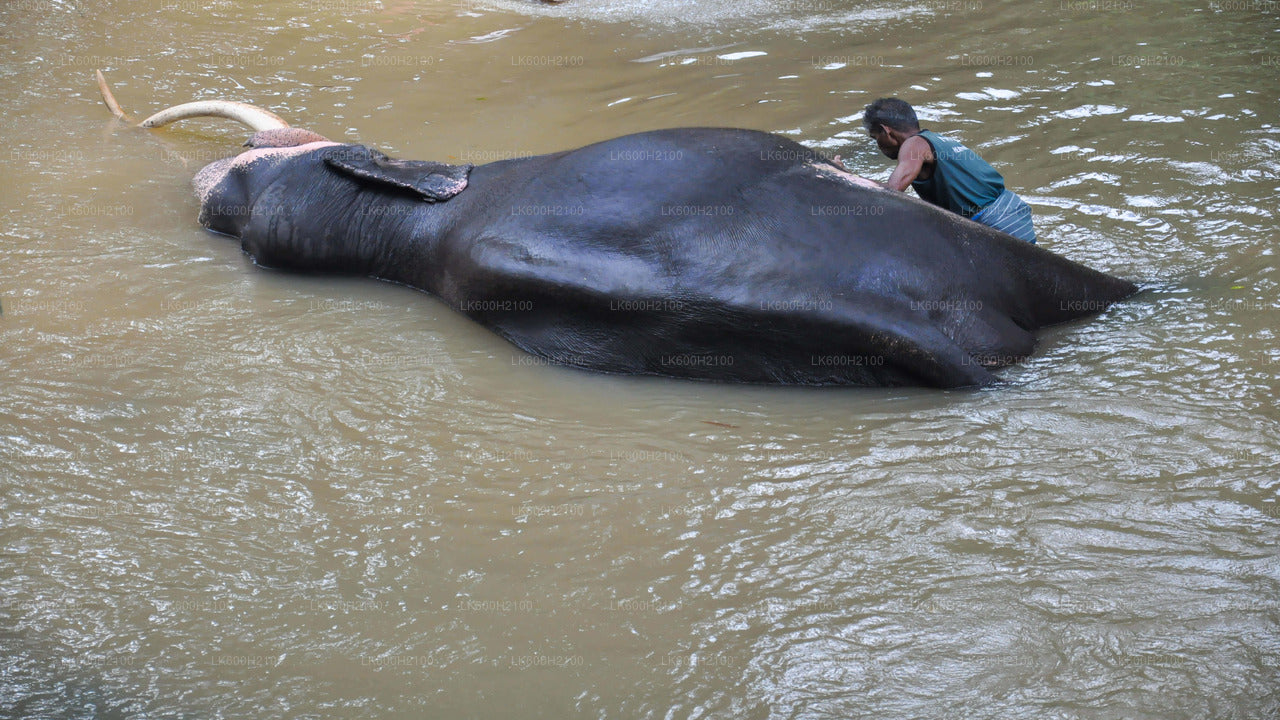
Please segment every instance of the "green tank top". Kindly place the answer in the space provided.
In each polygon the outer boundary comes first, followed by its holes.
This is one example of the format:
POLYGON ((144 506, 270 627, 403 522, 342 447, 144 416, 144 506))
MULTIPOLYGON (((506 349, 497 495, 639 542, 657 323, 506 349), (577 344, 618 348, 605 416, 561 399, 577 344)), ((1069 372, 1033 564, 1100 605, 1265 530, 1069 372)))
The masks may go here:
POLYGON ((935 159, 935 167, 929 180, 914 180, 911 185, 922 199, 966 217, 971 217, 995 200, 1005 189, 1003 176, 972 150, 960 143, 941 136, 929 130, 923 130, 918 134, 930 143, 935 159))

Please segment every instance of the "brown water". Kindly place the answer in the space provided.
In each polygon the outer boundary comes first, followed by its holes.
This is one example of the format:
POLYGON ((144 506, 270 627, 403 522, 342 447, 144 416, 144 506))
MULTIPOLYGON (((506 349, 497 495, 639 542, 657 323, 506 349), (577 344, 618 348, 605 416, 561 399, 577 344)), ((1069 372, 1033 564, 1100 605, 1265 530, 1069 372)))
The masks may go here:
POLYGON ((410 2, 395 0, 64 2, 12 0, 0 7, 0 130, 5 157, 0 203, 0 714, 15 717, 1253 718, 1280 715, 1280 560, 1276 219, 1280 182, 1280 6, 1273 2, 761 2, 410 2), (220 121, 149 134, 113 128, 92 84, 93 67, 105 69, 126 109, 138 115, 189 99, 223 97, 254 102, 335 139, 366 142, 403 157, 481 162, 572 147, 627 132, 676 125, 731 125, 781 132, 881 179, 890 167, 858 129, 862 105, 882 93, 906 96, 932 126, 975 146, 1033 205, 1043 246, 1151 288, 1096 320, 1047 331, 1036 357, 1003 373, 1007 386, 979 392, 759 388, 609 377, 542 365, 425 295, 379 282, 291 276, 254 268, 235 243, 201 230, 187 182, 202 163, 235 152, 246 132, 220 121))

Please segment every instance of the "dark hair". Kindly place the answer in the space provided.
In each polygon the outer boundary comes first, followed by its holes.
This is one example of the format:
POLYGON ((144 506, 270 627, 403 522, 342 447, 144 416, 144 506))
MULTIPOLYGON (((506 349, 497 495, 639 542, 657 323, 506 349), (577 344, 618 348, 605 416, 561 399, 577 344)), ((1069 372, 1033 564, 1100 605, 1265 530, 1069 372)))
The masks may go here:
POLYGON ((872 131, 884 125, 896 130, 906 131, 919 129, 918 119, 912 106, 901 99, 889 97, 878 99, 865 107, 863 123, 866 130, 872 131))

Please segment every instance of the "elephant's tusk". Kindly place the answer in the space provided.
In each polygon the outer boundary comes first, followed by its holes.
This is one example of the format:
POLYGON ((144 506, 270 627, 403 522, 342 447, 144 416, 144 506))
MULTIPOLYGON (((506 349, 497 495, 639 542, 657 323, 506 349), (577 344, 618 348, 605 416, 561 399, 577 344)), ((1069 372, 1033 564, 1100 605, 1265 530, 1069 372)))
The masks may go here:
POLYGON ((196 117, 220 117, 238 121, 255 131, 288 128, 288 123, 278 116, 268 111, 245 103, 217 100, 186 103, 160 111, 142 121, 138 126, 148 128, 156 128, 175 121, 196 117))
POLYGON ((104 102, 115 117, 125 122, 129 122, 129 118, 120 107, 109 87, 104 76, 100 70, 95 70, 98 85, 104 102))
MULTIPOLYGON (((189 102, 168 108, 152 115, 139 123, 138 127, 155 128, 183 119, 198 117, 218 117, 236 120, 255 131, 288 128, 288 123, 277 115, 266 110, 244 103, 219 100, 189 102)), ((100 70, 95 73, 104 102, 115 117, 126 122, 131 121, 120 107, 100 70)))

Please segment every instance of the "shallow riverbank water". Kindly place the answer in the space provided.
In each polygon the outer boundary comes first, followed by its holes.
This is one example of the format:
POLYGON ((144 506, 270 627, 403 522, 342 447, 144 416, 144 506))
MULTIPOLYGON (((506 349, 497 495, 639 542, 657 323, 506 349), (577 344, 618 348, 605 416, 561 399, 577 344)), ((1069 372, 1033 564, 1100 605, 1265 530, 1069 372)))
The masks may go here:
POLYGON ((99 2, 16 0, 0 6, 0 132, 5 157, 0 219, 0 717, 61 717, 1266 718, 1280 714, 1280 533, 1276 214, 1280 183, 1280 7, 1271 2, 791 2, 479 1, 99 2), (101 66, 127 110, 139 116, 181 101, 219 97, 253 102, 334 139, 370 143, 398 157, 490 162, 670 125, 732 125, 780 132, 882 180, 891 167, 859 129, 862 105, 885 93, 913 101, 929 125, 977 148, 1033 206, 1043 247, 1144 284, 1148 292, 1095 320, 1049 330, 1036 356, 1002 373, 1007 385, 979 392, 758 388, 601 376, 542 365, 422 293, 370 281, 293 276, 255 268, 233 242, 200 229, 188 181, 202 164, 235 152, 246 133, 227 122, 198 122, 151 135, 113 127, 92 81, 101 66))

